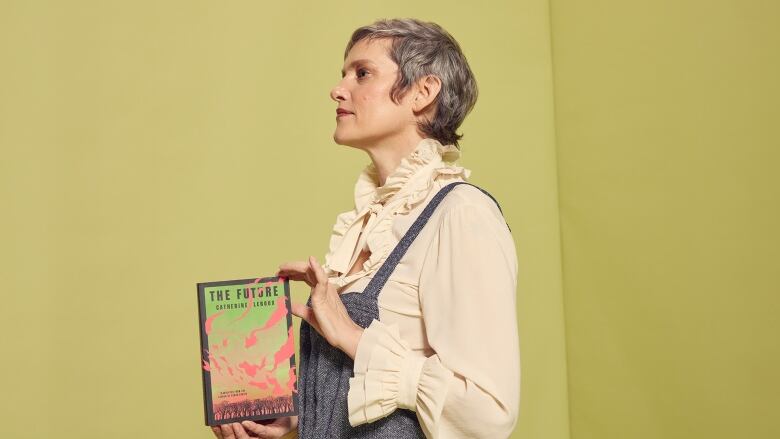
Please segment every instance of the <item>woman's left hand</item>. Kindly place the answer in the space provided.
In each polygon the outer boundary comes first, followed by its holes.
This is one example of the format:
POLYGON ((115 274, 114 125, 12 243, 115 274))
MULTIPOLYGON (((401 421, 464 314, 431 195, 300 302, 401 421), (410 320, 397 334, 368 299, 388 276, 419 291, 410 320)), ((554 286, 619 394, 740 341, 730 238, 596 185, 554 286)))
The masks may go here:
POLYGON ((303 319, 308 323, 333 346, 340 349, 354 360, 358 343, 363 332, 363 328, 356 324, 349 315, 335 286, 329 283, 327 275, 314 257, 310 255, 308 263, 302 261, 286 263, 279 266, 278 276, 287 277, 293 280, 302 280, 312 287, 311 292, 311 307, 301 304, 292 303, 291 308, 293 314, 303 319))

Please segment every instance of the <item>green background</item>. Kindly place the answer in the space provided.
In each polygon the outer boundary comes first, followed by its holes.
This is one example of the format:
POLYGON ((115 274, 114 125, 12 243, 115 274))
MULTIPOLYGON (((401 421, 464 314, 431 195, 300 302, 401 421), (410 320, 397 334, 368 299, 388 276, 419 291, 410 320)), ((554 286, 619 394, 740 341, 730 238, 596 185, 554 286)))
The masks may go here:
MULTIPOLYGON (((332 143, 335 107, 328 92, 339 81, 344 47, 352 30, 377 18, 410 16, 439 23, 459 40, 480 85, 480 98, 462 128, 463 165, 473 170, 472 180, 500 201, 517 244, 519 263, 518 309, 522 356, 521 412, 514 438, 772 438, 780 436, 774 412, 780 404, 779 275, 780 205, 778 108, 780 67, 780 3, 768 0, 519 1, 460 3, 437 1, 356 2, 72 1, 5 0, 0 5, 0 263, 3 288, 2 436, 18 438, 71 438, 212 437, 203 424, 194 283, 207 279, 235 279, 273 273, 280 263, 315 256, 322 262, 336 215, 351 208, 353 183, 368 159, 363 153, 332 143)), ((293 284, 293 301, 304 303, 309 288, 293 284)))

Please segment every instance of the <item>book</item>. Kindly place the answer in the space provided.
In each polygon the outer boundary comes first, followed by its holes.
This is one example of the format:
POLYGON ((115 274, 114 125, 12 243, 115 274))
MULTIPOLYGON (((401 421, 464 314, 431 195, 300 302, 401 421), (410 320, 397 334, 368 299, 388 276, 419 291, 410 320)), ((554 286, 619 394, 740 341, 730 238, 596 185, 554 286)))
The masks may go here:
POLYGON ((259 420, 298 415, 297 381, 289 283, 289 279, 282 277, 264 277, 197 283, 201 353, 200 364, 202 375, 205 424, 210 426, 246 420, 259 420))

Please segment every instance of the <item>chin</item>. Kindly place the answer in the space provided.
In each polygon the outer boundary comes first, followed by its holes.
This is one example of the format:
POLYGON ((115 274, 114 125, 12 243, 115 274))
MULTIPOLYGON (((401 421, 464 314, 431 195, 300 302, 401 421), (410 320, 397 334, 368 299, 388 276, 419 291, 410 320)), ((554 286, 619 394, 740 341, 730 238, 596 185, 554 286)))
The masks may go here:
POLYGON ((350 146, 348 145, 349 141, 349 140, 343 136, 339 135, 338 132, 334 132, 333 137, 334 142, 339 145, 350 146))
POLYGON ((362 143, 360 138, 358 138, 342 135, 337 129, 333 135, 333 139, 336 144, 358 148, 359 148, 362 143))

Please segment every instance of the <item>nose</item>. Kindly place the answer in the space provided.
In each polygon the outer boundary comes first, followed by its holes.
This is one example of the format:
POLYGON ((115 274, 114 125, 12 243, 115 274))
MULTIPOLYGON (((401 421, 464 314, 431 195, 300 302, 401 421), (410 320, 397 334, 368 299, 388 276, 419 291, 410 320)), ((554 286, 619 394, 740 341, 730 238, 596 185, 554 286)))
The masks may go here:
POLYGON ((340 81, 330 92, 330 98, 337 102, 346 100, 347 93, 346 89, 342 85, 340 81))

